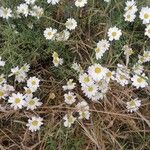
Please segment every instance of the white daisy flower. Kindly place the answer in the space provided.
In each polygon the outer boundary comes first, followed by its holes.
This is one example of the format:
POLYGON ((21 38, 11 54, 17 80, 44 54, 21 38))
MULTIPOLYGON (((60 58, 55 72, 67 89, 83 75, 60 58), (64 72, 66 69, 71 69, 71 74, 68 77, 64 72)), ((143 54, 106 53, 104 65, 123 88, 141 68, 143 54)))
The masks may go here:
POLYGON ((95 49, 96 55, 96 59, 101 59, 101 58, 105 52, 106 51, 109 49, 110 45, 110 43, 106 40, 102 40, 97 43, 97 47, 95 49))
POLYGON ((19 71, 19 75, 18 73, 15 77, 15 81, 16 81, 20 82, 18 83, 25 82, 27 78, 27 74, 26 73, 21 71, 20 69, 19 71))
POLYGON ((52 55, 53 59, 53 63, 55 67, 59 67, 58 66, 63 64, 63 59, 61 57, 60 59, 58 53, 54 51, 52 55))
POLYGON ((58 66, 63 64, 63 59, 58 57, 53 59, 53 63, 55 67, 59 67, 58 66))
POLYGON ((109 40, 108 42, 106 39, 104 39, 100 40, 97 44, 97 47, 102 47, 104 50, 108 50, 110 46, 109 40))
POLYGON ((123 86, 127 85, 128 83, 129 85, 129 78, 126 74, 122 73, 116 73, 115 79, 117 82, 123 86))
POLYGON ((83 92, 87 97, 91 99, 94 95, 95 96, 98 91, 98 86, 95 84, 88 86, 84 86, 81 88, 83 92))
POLYGON ((150 51, 144 51, 143 58, 144 58, 144 62, 149 62, 150 60, 150 51))
POLYGON ((78 114, 79 112, 79 117, 77 118, 81 119, 85 119, 84 118, 88 120, 90 116, 89 107, 87 102, 85 101, 81 101, 83 102, 79 102, 76 106, 78 114))
POLYGON ((15 91, 15 88, 12 86, 8 84, 3 84, 3 87, 5 91, 5 94, 8 96, 13 92, 15 91))
POLYGON ((109 28, 108 32, 108 36, 110 41, 117 40, 119 40, 121 35, 122 35, 122 33, 120 29, 119 29, 115 26, 116 27, 109 28))
POLYGON ((75 62, 74 62, 71 67, 73 69, 79 73, 83 73, 83 69, 82 69, 81 65, 75 62))
POLYGON ((123 86, 127 85, 129 83, 130 79, 130 70, 125 66, 121 64, 117 64, 117 68, 115 76, 115 80, 120 84, 123 86))
POLYGON ((145 81, 149 78, 146 76, 144 75, 146 74, 141 74, 143 75, 135 75, 131 78, 132 84, 132 85, 136 87, 137 89, 141 87, 142 88, 149 86, 148 85, 147 81, 145 81))
POLYGON ((89 66, 88 71, 89 75, 93 78, 94 81, 99 81, 104 77, 106 73, 106 69, 99 64, 95 64, 97 63, 93 64, 92 66, 89 66))
POLYGON ((20 70, 18 66, 14 68, 11 69, 11 75, 10 73, 9 77, 15 75, 15 81, 18 81, 20 83, 21 82, 25 82, 27 78, 26 69, 28 68, 25 63, 25 67, 24 65, 20 70))
POLYGON ((67 94, 64 94, 64 98, 66 103, 70 105, 74 103, 76 101, 76 97, 74 93, 69 91, 67 94))
POLYGON ((10 73, 9 77, 14 75, 18 75, 19 73, 19 67, 18 66, 16 67, 11 69, 11 75, 10 73))
POLYGON ((35 92, 39 86, 40 80, 34 76, 35 77, 30 77, 27 81, 27 87, 31 89, 32 92, 35 92))
POLYGON ((78 7, 83 7, 87 4, 87 0, 75 0, 75 6, 78 7))
POLYGON ((144 66, 143 66, 140 64, 136 63, 132 68, 133 72, 136 74, 140 75, 144 70, 144 66))
POLYGON ((73 30, 77 27, 77 23, 75 19, 71 18, 68 18, 65 24, 67 29, 72 30, 73 30))
POLYGON ((33 92, 30 88, 26 87, 24 87, 25 92, 25 96, 32 96, 33 92))
POLYGON ((1 84, 0 86, 0 99, 5 99, 7 97, 6 90, 1 84))
POLYGON ((30 10, 30 15, 38 18, 38 19, 42 16, 44 12, 43 8, 40 7, 36 5, 35 4, 32 8, 31 12, 30 10))
POLYGON ((135 14, 129 11, 128 11, 123 15, 125 19, 125 21, 132 22, 135 20, 136 16, 135 14))
POLYGON ((34 4, 36 0, 25 0, 25 3, 28 4, 34 4))
POLYGON ((130 13, 135 14, 138 10, 136 5, 136 1, 132 0, 130 1, 128 1, 124 4, 126 4, 125 11, 130 13))
POLYGON ((127 106, 125 107, 129 110, 128 111, 132 113, 133 112, 137 111, 141 105, 141 100, 135 99, 131 100, 131 101, 126 103, 127 106))
POLYGON ((27 96, 25 100, 26 102, 25 107, 26 105, 28 111, 30 109, 33 110, 37 108, 37 107, 42 105, 42 102, 39 102, 39 99, 35 97, 36 98, 33 98, 33 94, 32 96, 27 96))
POLYGON ((5 65, 5 61, 2 61, 1 55, 0 57, 0 66, 4 67, 3 66, 5 65))
POLYGON ((22 71, 26 73, 29 72, 30 68, 30 65, 26 63, 19 69, 22 71))
POLYGON ((55 4, 59 3, 60 0, 47 0, 47 3, 51 3, 53 5, 57 5, 55 4))
POLYGON ((41 125, 43 125, 43 121, 42 123, 43 119, 40 117, 33 117, 30 119, 28 119, 28 123, 25 125, 30 128, 28 129, 32 131, 30 132, 33 132, 39 130, 40 130, 41 125))
POLYGON ((139 55, 138 56, 138 60, 139 58, 138 63, 141 64, 145 62, 145 61, 143 56, 139 55))
POLYGON ((139 15, 140 18, 143 22, 143 24, 147 24, 150 23, 150 8, 148 7, 142 7, 141 11, 140 12, 140 17, 139 15))
POLYGON ((124 45, 122 49, 123 49, 125 55, 128 56, 132 55, 133 53, 132 47, 131 49, 128 45, 124 45))
POLYGON ((104 79, 108 84, 112 78, 113 81, 114 79, 115 72, 114 71, 110 71, 110 70, 106 68, 106 74, 104 78, 104 79))
POLYGON ((85 111, 89 110, 89 107, 87 102, 85 101, 81 101, 83 102, 78 102, 78 104, 76 106, 77 110, 81 110, 80 111, 82 110, 85 111))
POLYGON ((84 73, 82 74, 80 74, 79 77, 79 81, 82 86, 89 86, 94 84, 94 81, 93 80, 88 74, 84 73))
POLYGON ((67 90, 72 90, 76 87, 76 83, 73 82, 73 79, 68 79, 70 80, 66 83, 68 84, 62 87, 64 91, 67 90))
POLYGON ((109 88, 108 83, 105 79, 103 79, 97 83, 98 86, 98 90, 102 91, 100 92, 102 93, 106 93, 107 92, 109 88))
POLYGON ((105 94, 100 92, 98 92, 90 99, 95 102, 96 102, 103 99, 105 94))
POLYGON ((150 24, 146 27, 145 31, 145 35, 149 37, 147 38, 150 38, 150 24))
POLYGON ((0 17, 1 17, 5 19, 10 19, 8 18, 12 17, 12 10, 9 8, 0 7, 0 17))
POLYGON ((9 97, 8 102, 9 103, 11 103, 11 105, 9 106, 14 107, 15 110, 19 108, 19 109, 23 109, 22 108, 25 104, 25 99, 24 101, 25 96, 22 94, 18 92, 17 94, 13 93, 12 96, 9 97))
POLYGON ((71 125, 75 122, 76 118, 71 115, 73 114, 67 114, 62 118, 66 121, 64 121, 64 126, 67 127, 71 127, 71 125))
POLYGON ((29 13, 29 9, 27 4, 25 3, 23 3, 18 6, 17 7, 17 11, 18 15, 21 14, 25 16, 26 17, 27 17, 29 13))
POLYGON ((54 40, 55 38, 56 32, 57 34, 57 29, 53 29, 50 27, 51 28, 46 28, 44 32, 44 37, 48 40, 54 40))
POLYGON ((68 30, 64 30, 61 32, 56 34, 56 40, 59 41, 67 41, 68 40, 70 36, 70 32, 68 30))

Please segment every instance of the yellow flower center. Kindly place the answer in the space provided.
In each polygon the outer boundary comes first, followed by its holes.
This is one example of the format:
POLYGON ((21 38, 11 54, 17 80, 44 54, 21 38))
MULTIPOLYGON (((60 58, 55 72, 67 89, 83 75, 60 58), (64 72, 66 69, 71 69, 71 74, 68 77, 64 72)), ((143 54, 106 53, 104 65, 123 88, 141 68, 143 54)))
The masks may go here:
POLYGON ((72 96, 68 96, 67 98, 68 100, 72 100, 72 96))
POLYGON ((52 32, 48 32, 48 36, 51 36, 52 34, 52 32))
POLYGON ((145 13, 147 14, 144 14, 144 18, 147 19, 148 19, 149 15, 150 14, 145 13))
POLYGON ((116 36, 116 32, 112 32, 112 36, 115 37, 116 36))
POLYGON ((101 72, 101 68, 97 67, 95 69, 95 73, 99 74, 101 72))
POLYGON ((85 112, 82 112, 81 116, 82 114, 82 117, 85 117, 86 113, 85 115, 85 112))
POLYGON ((148 33, 150 33, 150 29, 148 29, 148 33))
POLYGON ((73 122, 73 117, 71 115, 68 119, 68 122, 71 123, 73 122))
POLYGON ((33 92, 29 89, 27 89, 26 92, 26 94, 31 94, 33 92))
POLYGON ((38 121, 34 120, 33 122, 32 120, 32 125, 35 126, 39 125, 38 124, 38 121))
POLYGON ((8 13, 9 12, 5 9, 6 10, 3 10, 4 15, 6 16, 8 13))
POLYGON ((83 81, 86 83, 90 81, 89 77, 85 77, 83 81))
POLYGON ((54 58, 58 58, 58 54, 55 52, 54 51, 53 56, 54 58))
POLYGON ((19 104, 21 100, 19 99, 21 98, 16 98, 15 101, 16 104, 19 104))
POLYGON ((36 82, 34 81, 32 81, 32 85, 36 85, 36 82))
POLYGON ((53 59, 53 63, 55 64, 56 62, 56 65, 59 61, 59 59, 53 59))
POLYGON ((97 47, 95 50, 96 53, 99 53, 100 52, 100 48, 97 47))
POLYGON ((124 80, 125 78, 125 76, 124 75, 120 75, 120 80, 124 80))
POLYGON ((148 58, 146 57, 149 57, 148 53, 146 53, 145 52, 144 57, 148 58))
POLYGON ((93 91, 93 87, 88 87, 88 91, 91 92, 93 91))
POLYGON ((135 106, 135 102, 133 101, 134 100, 130 101, 129 105, 131 106, 129 107, 134 107, 135 106))
POLYGON ((127 15, 127 17, 129 20, 131 16, 129 15, 127 15))
POLYGON ((107 77, 111 77, 112 75, 112 73, 111 72, 107 72, 106 75, 107 77))
POLYGON ((29 102, 29 106, 30 104, 31 106, 35 104, 35 101, 34 100, 30 100, 29 102))
POLYGON ((143 80, 140 76, 137 80, 137 82, 141 83, 143 80))
POLYGON ((0 96, 1 98, 4 94, 1 90, 0 92, 0 96))

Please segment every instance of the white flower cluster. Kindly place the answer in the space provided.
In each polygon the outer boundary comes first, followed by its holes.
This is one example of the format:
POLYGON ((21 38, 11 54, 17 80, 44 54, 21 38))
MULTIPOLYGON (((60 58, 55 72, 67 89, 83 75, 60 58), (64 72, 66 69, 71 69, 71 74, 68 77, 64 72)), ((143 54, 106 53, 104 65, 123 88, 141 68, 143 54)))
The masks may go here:
POLYGON ((17 7, 17 11, 16 9, 18 17, 20 17, 20 15, 22 15, 26 17, 29 15, 35 17, 39 18, 38 19, 42 16, 44 12, 43 8, 41 8, 41 7, 34 4, 35 2, 35 0, 30 1, 32 0, 25 0, 26 3, 22 3, 18 6, 17 7))
POLYGON ((143 24, 146 24, 145 33, 146 37, 147 35, 149 39, 150 37, 150 8, 148 7, 142 7, 141 11, 140 12, 140 18, 143 22, 143 24))
POLYGON ((73 30, 77 27, 77 23, 75 19, 71 18, 67 19, 67 20, 65 24, 66 28, 66 29, 60 32, 57 32, 57 29, 54 29, 50 27, 45 29, 44 32, 44 37, 48 40, 64 41, 68 40, 70 35, 70 32, 67 30, 73 30))
MULTIPOLYGON (((39 86, 40 80, 34 76, 35 77, 30 77, 28 78, 27 74, 30 69, 30 65, 26 64, 19 69, 18 65, 17 67, 11 69, 11 73, 7 78, 7 81, 6 78, 4 74, 1 74, 0 77, 0 97, 1 101, 2 99, 6 101, 6 99, 9 105, 10 103, 10 107, 14 108, 14 110, 26 108, 28 110, 34 110, 38 107, 42 105, 42 102, 36 97, 34 97, 34 92, 36 92, 39 86), (8 78, 12 76, 15 76, 15 81, 19 82, 18 83, 22 82, 26 82, 27 84, 27 85, 23 87, 23 89, 18 88, 21 91, 23 90, 23 92, 19 92, 18 91, 16 87, 13 86, 8 84, 7 82, 8 78)), ((35 122, 35 118, 37 122, 37 124, 32 124, 30 120, 29 118, 29 124, 31 124, 32 125, 28 128, 32 131, 35 131, 39 129, 41 124, 41 119, 34 117, 32 118, 35 122)), ((5 66, 5 62, 1 60, 1 56, 0 59, 1 66, 5 66)))
MULTIPOLYGON (((136 13, 138 10, 136 5, 136 1, 135 0, 131 0, 126 2, 126 6, 124 10, 125 10, 125 14, 124 15, 125 21, 131 22, 135 22, 134 21, 136 17, 136 13)), ((147 5, 147 7, 142 7, 140 13, 140 15, 139 16, 142 21, 143 24, 146 24, 145 33, 146 37, 147 35, 149 39, 150 37, 150 9, 147 5)))
POLYGON ((54 51, 52 55, 53 59, 53 63, 55 67, 59 67, 58 66, 63 64, 63 59, 61 58, 59 58, 58 53, 55 52, 54 51))
POLYGON ((88 67, 88 70, 86 74, 86 72, 82 73, 79 74, 79 81, 81 85, 81 88, 83 92, 85 95, 86 96, 93 101, 97 101, 103 98, 108 90, 109 88, 108 84, 109 86, 110 79, 113 79, 113 72, 112 72, 108 69, 104 67, 103 67, 99 64, 96 63, 88 67))
POLYGON ((125 14, 124 15, 125 21, 132 22, 134 21, 136 17, 136 13, 138 10, 136 5, 136 1, 132 0, 131 1, 127 1, 126 4, 126 6, 124 10, 125 10, 125 14))
MULTIPOLYGON (((75 105, 75 110, 74 112, 72 111, 65 115, 63 118, 65 120, 64 122, 64 126, 67 127, 71 127, 71 125, 76 121, 74 120, 81 119, 86 119, 88 120, 90 116, 89 107, 87 102, 83 100, 83 101, 77 103, 76 107, 75 105), (74 117, 73 114, 74 113, 76 112, 78 113, 78 117, 74 117)), ((64 85, 63 88, 64 91, 68 91, 68 92, 64 94, 65 103, 69 105, 71 105, 75 103, 77 99, 76 95, 70 90, 72 90, 76 87, 76 83, 73 82, 73 79, 69 79, 69 82, 68 80, 67 85, 64 85)))
POLYGON ((143 71, 144 71, 144 66, 143 68, 142 63, 147 62, 149 62, 150 60, 150 51, 144 51, 144 55, 142 56, 139 55, 139 61, 135 64, 133 65, 132 70, 129 70, 126 66, 119 64, 117 65, 117 69, 115 74, 115 78, 114 79, 123 86, 124 86, 130 83, 138 89, 139 88, 143 88, 148 87, 148 78, 143 71))
POLYGON ((30 16, 37 17, 38 19, 42 16, 44 12, 43 8, 42 8, 39 6, 35 5, 35 1, 37 0, 25 0, 25 2, 20 4, 21 5, 18 5, 16 9, 16 14, 15 13, 13 14, 12 15, 12 10, 10 8, 6 8, 2 7, 0 9, 0 17, 7 19, 10 17, 22 17, 19 15, 22 15, 26 17, 30 15, 30 16), (17 13, 17 16, 14 15, 16 15, 17 13))
POLYGON ((101 59, 101 58, 106 51, 109 50, 109 45, 110 47, 109 41, 106 40, 102 40, 97 43, 97 47, 95 49, 96 57, 97 61, 99 59, 101 59))

